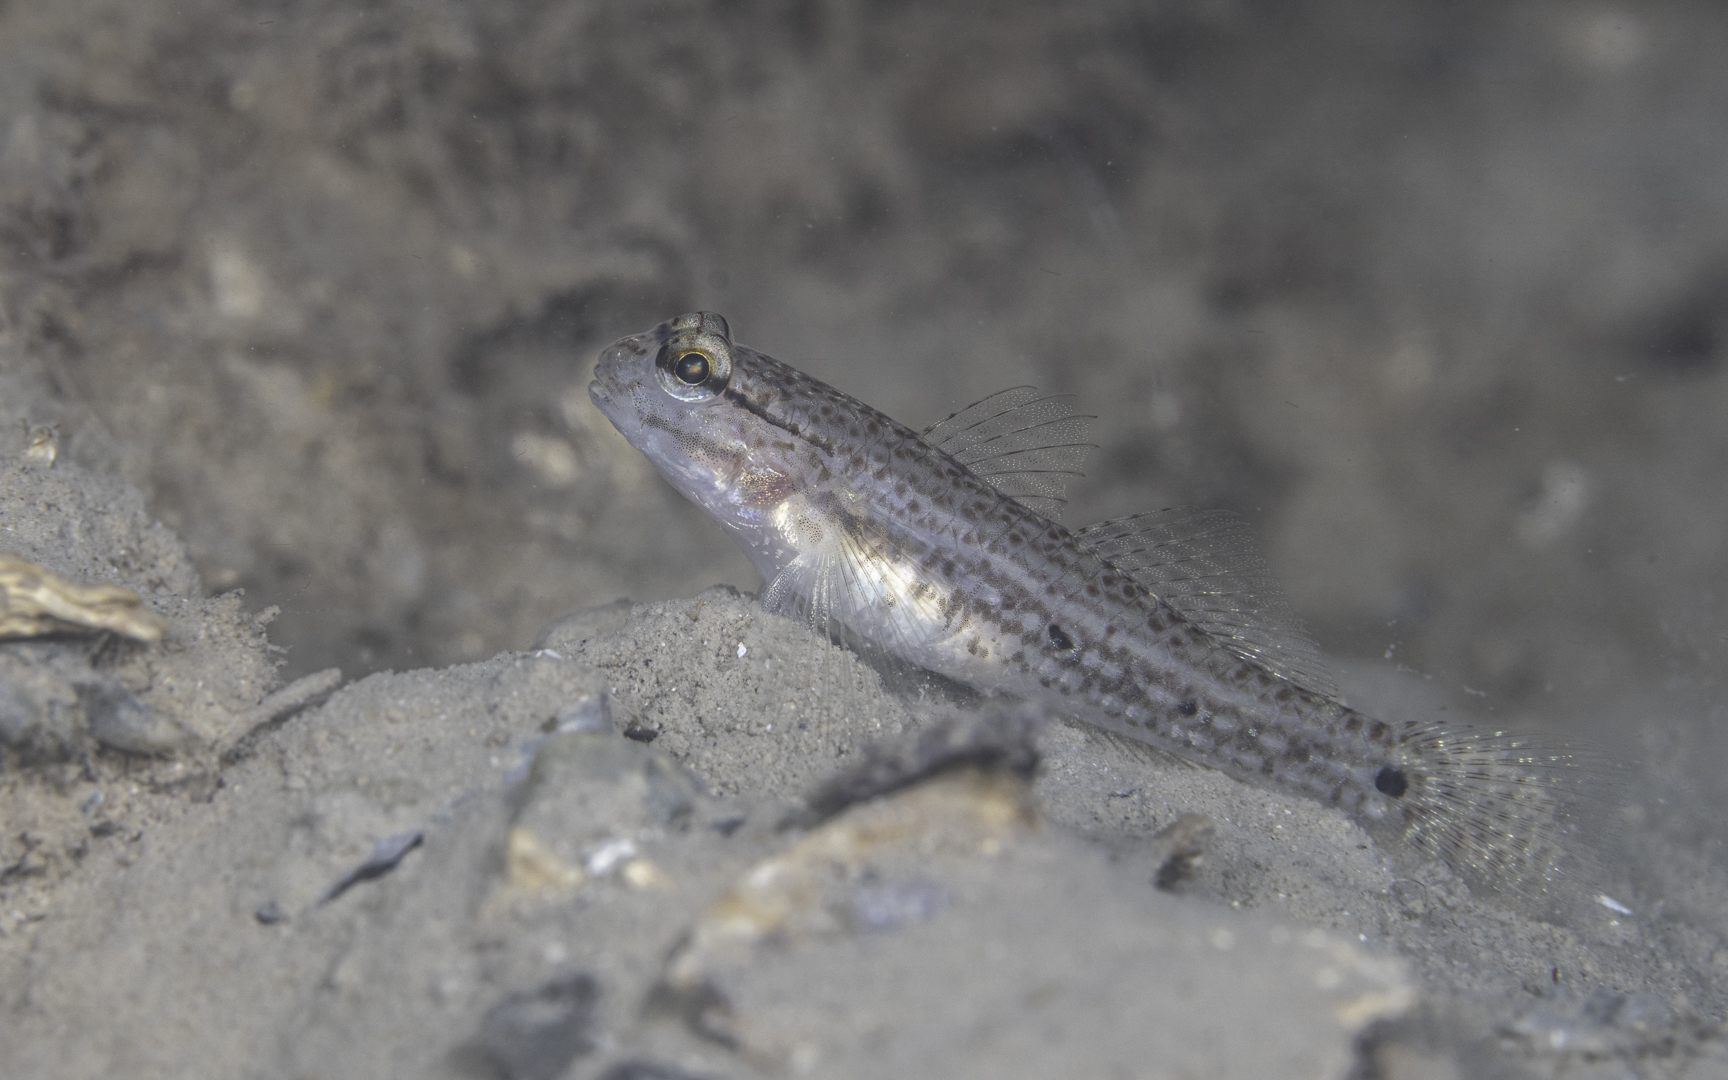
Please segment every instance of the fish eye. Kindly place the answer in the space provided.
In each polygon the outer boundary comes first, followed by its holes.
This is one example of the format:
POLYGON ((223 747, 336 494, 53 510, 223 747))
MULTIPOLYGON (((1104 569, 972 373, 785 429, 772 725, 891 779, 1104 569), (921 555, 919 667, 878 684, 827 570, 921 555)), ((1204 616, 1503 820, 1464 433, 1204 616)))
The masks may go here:
POLYGON ((685 402, 700 403, 718 398, 725 389, 732 375, 733 359, 729 343, 718 334, 706 331, 695 331, 675 335, 663 345, 655 361, 656 374, 661 387, 671 396, 685 402))
POLYGON ((679 354, 672 362, 672 370, 675 377, 682 383, 692 386, 699 385, 707 380, 713 368, 707 355, 695 350, 679 354))

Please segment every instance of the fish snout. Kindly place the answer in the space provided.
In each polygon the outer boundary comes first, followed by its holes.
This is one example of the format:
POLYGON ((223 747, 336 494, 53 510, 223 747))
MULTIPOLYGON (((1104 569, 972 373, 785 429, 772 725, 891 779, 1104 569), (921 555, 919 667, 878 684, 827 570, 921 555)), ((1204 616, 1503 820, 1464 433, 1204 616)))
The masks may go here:
POLYGON ((622 339, 602 350, 594 370, 594 377, 589 386, 589 395, 594 404, 607 411, 607 406, 628 398, 631 387, 641 383, 648 354, 643 345, 640 335, 622 339))
POLYGON ((601 351, 595 369, 596 383, 615 383, 623 377, 639 354, 639 350, 630 347, 631 339, 624 339, 609 346, 601 351))

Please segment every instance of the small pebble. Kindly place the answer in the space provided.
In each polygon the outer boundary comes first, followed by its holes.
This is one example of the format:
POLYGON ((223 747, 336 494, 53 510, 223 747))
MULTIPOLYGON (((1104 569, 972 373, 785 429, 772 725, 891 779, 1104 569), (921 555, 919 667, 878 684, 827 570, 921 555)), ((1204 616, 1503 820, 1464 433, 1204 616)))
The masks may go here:
POLYGON ((37 709, 27 696, 5 682, 0 682, 0 746, 22 744, 37 724, 37 709))
POLYGON ((595 1049, 598 1033, 597 1007, 601 988, 592 976, 580 973, 547 982, 534 990, 510 993, 488 1011, 469 1049, 505 1080, 550 1080, 561 1075, 575 1058, 595 1049))
POLYGON ((554 719, 553 731, 557 733, 582 732, 611 732, 615 729, 610 708, 610 696, 603 692, 585 696, 563 710, 554 719))
POLYGON ((123 687, 105 682, 80 685, 76 691, 88 719, 90 731, 98 742, 112 749, 143 755, 161 754, 177 748, 184 740, 184 734, 176 725, 154 713, 149 706, 123 687))
POLYGON ((421 844, 424 838, 423 831, 409 831, 387 837, 377 842, 366 860, 335 883, 320 901, 321 904, 330 902, 340 896, 355 884, 380 877, 394 869, 406 855, 410 851, 421 844))

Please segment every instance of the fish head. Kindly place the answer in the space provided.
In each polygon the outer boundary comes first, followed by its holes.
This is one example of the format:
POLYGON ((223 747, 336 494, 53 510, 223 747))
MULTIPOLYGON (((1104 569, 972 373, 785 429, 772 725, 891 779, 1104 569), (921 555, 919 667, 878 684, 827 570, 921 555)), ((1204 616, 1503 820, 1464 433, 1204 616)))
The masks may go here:
POLYGON ((647 331, 621 339, 601 352, 589 390, 591 401, 679 492, 736 533, 765 577, 786 560, 780 529, 772 523, 773 513, 803 486, 797 478, 811 472, 810 446, 786 411, 799 396, 800 373, 750 349, 733 344, 726 319, 711 312, 698 312, 673 318, 647 331))

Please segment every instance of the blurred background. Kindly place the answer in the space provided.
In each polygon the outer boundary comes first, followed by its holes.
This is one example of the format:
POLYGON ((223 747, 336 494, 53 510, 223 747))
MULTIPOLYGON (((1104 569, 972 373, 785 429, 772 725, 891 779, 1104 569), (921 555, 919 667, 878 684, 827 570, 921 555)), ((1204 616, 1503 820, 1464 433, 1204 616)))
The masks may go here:
POLYGON ((1227 506, 1250 518, 1310 627, 1360 686, 1400 669, 1426 679, 1438 704, 1489 720, 1583 734, 1661 766, 1675 804, 1728 804, 1722 685, 1728 593, 1728 8, 1699 0, 1620 3, 1195 0, 940 4, 853 0, 582 2, 0 2, 0 367, 41 392, 29 422, 60 424, 63 452, 130 477, 189 546, 210 592, 242 588, 255 610, 275 605, 288 674, 444 665, 525 647, 552 617, 623 595, 646 601, 757 581, 730 541, 672 493, 589 405, 584 389, 599 347, 676 313, 704 307, 727 315, 737 339, 805 369, 915 427, 1018 382, 1076 395, 1100 445, 1065 517, 1070 524, 1181 503, 1227 506))

